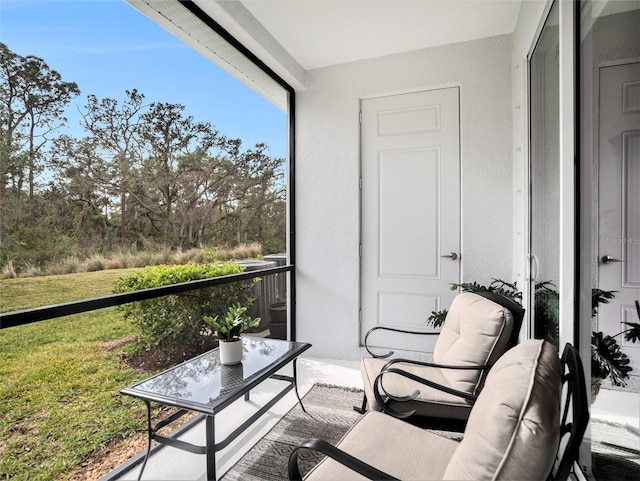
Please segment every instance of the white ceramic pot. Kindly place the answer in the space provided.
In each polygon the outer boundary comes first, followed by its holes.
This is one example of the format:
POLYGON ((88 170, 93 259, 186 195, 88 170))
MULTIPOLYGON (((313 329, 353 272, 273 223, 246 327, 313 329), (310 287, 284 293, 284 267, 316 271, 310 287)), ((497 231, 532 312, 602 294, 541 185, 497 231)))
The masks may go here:
POLYGON ((220 340, 219 344, 220 348, 220 360, 223 365, 233 365, 237 364, 241 362, 243 354, 242 341, 240 339, 232 341, 226 341, 220 340))

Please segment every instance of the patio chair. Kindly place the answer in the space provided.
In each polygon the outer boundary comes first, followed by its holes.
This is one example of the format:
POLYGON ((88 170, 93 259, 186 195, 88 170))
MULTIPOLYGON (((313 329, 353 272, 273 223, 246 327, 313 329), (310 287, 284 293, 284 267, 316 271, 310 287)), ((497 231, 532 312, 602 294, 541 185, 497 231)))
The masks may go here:
POLYGON ((385 480, 439 480, 444 479, 467 480, 489 479, 498 480, 565 480, 575 460, 588 418, 586 387, 579 357, 572 346, 566 345, 561 363, 556 347, 544 340, 528 340, 508 351, 496 363, 487 376, 486 384, 471 411, 463 438, 459 442, 376 411, 369 411, 353 426, 336 446, 319 439, 310 439, 299 445, 289 457, 289 480, 301 480, 298 459, 305 450, 314 450, 327 456, 306 474, 305 481, 314 481, 339 479, 343 481, 368 479, 385 480))
POLYGON ((516 344, 525 310, 517 303, 494 292, 460 293, 452 303, 440 332, 413 332, 376 326, 367 335, 365 342, 373 331, 383 329, 410 334, 438 336, 433 355, 434 362, 423 362, 399 358, 389 361, 385 359, 393 353, 378 355, 367 349, 374 357, 363 359, 361 365, 365 395, 362 406, 358 411, 364 413, 367 406, 371 410, 380 410, 399 418, 418 416, 423 424, 429 422, 453 429, 463 429, 473 404, 482 389, 487 372, 503 353, 516 344))

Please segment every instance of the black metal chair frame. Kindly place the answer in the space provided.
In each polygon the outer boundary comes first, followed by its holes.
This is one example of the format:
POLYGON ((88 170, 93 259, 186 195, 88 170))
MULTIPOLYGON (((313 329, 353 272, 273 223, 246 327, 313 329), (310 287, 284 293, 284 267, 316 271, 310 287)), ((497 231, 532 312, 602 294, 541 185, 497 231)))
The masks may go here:
POLYGON ((384 481, 401 481, 396 478, 366 463, 323 440, 318 438, 313 438, 303 442, 294 449, 290 455, 288 463, 288 472, 289 480, 294 481, 302 481, 302 476, 299 469, 298 460, 298 454, 300 450, 305 449, 319 452, 338 462, 368 479, 384 481))
MULTIPOLYGON (((564 404, 561 405, 560 434, 560 440, 554 465, 548 477, 548 481, 562 481, 567 480, 574 463, 578 458, 579 449, 589 420, 589 413, 585 379, 581 361, 576 349, 568 343, 564 349, 561 360, 563 372, 562 376, 564 404), (568 435, 565 445, 562 440, 568 435)), ((365 477, 372 480, 397 480, 397 478, 385 473, 345 452, 321 439, 314 438, 305 441, 296 447, 290 455, 288 464, 289 474, 289 479, 293 481, 301 481, 302 477, 298 465, 298 452, 303 449, 317 451, 365 477)))
POLYGON ((467 370, 471 370, 488 371, 491 367, 490 365, 474 366, 466 366, 446 365, 402 359, 395 359, 388 362, 382 369, 380 373, 374 381, 373 389, 375 399, 384 412, 400 419, 408 419, 416 414, 415 410, 405 411, 401 411, 393 408, 391 404, 394 401, 399 403, 412 401, 419 396, 420 391, 416 390, 405 396, 395 396, 385 391, 382 385, 382 379, 385 374, 394 373, 410 379, 416 382, 464 399, 473 404, 477 398, 477 395, 451 388, 418 376, 405 370, 392 367, 394 363, 408 363, 415 365, 429 367, 436 367, 440 369, 467 370))
POLYGON ((578 458, 580 446, 590 417, 585 378, 582 362, 576 349, 571 344, 567 343, 564 348, 561 359, 563 372, 562 376, 564 403, 562 407, 560 426, 560 441, 555 464, 547 479, 555 481, 568 479, 574 463, 578 458), (563 449, 563 439, 567 438, 563 449))
MULTIPOLYGON (((406 419, 415 415, 415 411, 401 411, 391 407, 391 402, 407 402, 416 399, 419 394, 419 389, 402 397, 389 395, 382 386, 382 378, 384 374, 395 373, 427 386, 462 398, 473 404, 478 396, 474 394, 450 388, 408 372, 404 370, 392 367, 394 363, 400 363, 444 369, 471 370, 488 371, 491 367, 490 365, 472 366, 465 366, 445 365, 399 358, 390 361, 382 368, 380 374, 375 378, 373 388, 376 401, 384 412, 400 419, 406 419), (384 390, 384 395, 380 392, 384 390)), ((513 325, 507 346, 507 350, 517 344, 520 330, 524 316, 525 310, 519 303, 494 292, 484 291, 474 293, 506 308, 513 314, 513 325)), ((393 350, 383 354, 377 354, 371 351, 367 342, 370 335, 377 330, 383 330, 412 335, 439 335, 439 332, 410 331, 382 326, 375 326, 366 333, 365 340, 365 349, 375 358, 387 358, 393 355, 393 350)), ((365 394, 361 407, 354 406, 354 410, 362 414, 366 411, 367 398, 365 394)))

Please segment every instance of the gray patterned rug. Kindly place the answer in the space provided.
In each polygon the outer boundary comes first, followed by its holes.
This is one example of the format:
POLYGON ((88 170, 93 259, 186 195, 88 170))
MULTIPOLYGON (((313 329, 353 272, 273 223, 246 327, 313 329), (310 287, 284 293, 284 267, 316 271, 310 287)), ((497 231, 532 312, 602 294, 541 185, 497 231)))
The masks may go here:
MULTIPOLYGON (((353 410, 352 406, 361 404, 363 393, 359 390, 316 384, 302 399, 308 415, 304 413, 298 403, 250 450, 238 462, 222 479, 222 481, 280 481, 288 479, 287 466, 289 455, 297 445, 308 438, 319 437, 335 444, 361 416, 353 410)), ((304 473, 322 459, 322 455, 311 451, 305 451, 299 464, 304 473)))
POLYGON ((608 422, 600 419, 591 419, 592 450, 592 469, 595 479, 599 481, 609 481, 636 480, 640 479, 640 431, 632 426, 608 422))

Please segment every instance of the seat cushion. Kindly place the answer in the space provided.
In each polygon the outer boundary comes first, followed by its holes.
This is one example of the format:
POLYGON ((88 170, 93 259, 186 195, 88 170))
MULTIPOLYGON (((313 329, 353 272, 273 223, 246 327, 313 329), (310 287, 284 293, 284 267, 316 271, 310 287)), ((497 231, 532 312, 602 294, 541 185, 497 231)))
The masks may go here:
MULTIPOLYGON (((338 448, 390 475, 406 481, 433 480, 441 479, 451 457, 458 446, 458 442, 419 428, 379 412, 371 411, 366 414, 346 434, 338 444, 338 448)), ((325 458, 309 472, 305 479, 307 481, 348 480, 363 480, 367 479, 329 458, 325 458)))
MULTIPOLYGON (((490 300, 473 293, 462 293, 456 296, 449 309, 443 326, 434 350, 434 363, 449 365, 491 365, 503 354, 507 347, 513 324, 513 315, 508 309, 490 300)), ((485 376, 483 372, 472 370, 454 370, 448 369, 443 371, 443 375, 447 378, 449 385, 455 389, 476 394, 480 391, 485 376)))
MULTIPOLYGON (((420 393, 414 401, 400 403, 397 408, 403 411, 415 410, 417 415, 421 416, 447 418, 466 420, 472 405, 462 398, 416 382, 396 374, 391 373, 383 376, 382 383, 386 392, 393 395, 404 396, 418 389, 420 393)), ((380 410, 373 393, 373 383, 388 359, 363 358, 361 365, 361 370, 365 392, 371 410, 380 410)), ((444 377, 440 369, 403 363, 396 363, 392 367, 401 369, 444 386, 450 387, 448 379, 444 377)))
POLYGON ((512 480, 545 479, 553 464, 559 441, 559 420, 561 393, 561 367, 556 348, 548 342, 537 340, 529 340, 513 348, 502 356, 494 366, 487 377, 485 386, 471 411, 463 439, 452 457, 444 475, 444 479, 457 480, 496 479, 512 480))

